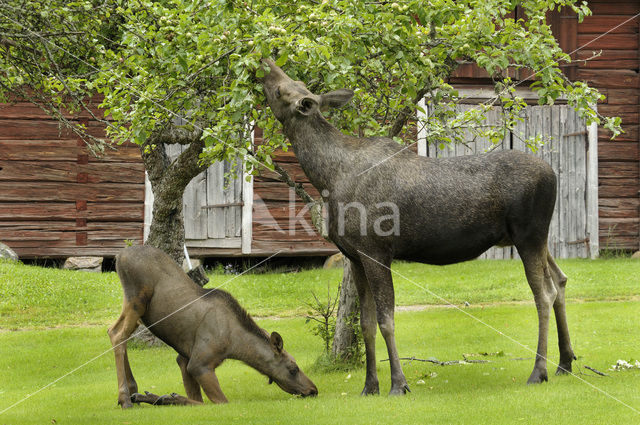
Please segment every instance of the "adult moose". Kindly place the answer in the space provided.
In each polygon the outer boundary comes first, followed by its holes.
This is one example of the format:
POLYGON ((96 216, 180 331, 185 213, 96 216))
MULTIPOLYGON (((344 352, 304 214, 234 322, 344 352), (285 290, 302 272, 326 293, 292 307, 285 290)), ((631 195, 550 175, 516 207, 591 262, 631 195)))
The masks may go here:
POLYGON ((123 310, 117 321, 108 331, 114 349, 119 390, 118 403, 124 408, 131 407, 133 402, 150 402, 154 404, 202 404, 201 387, 212 402, 226 404, 227 400, 220 387, 215 370, 226 358, 240 360, 269 377, 269 383, 274 382, 286 392, 306 396, 317 395, 317 387, 298 367, 293 357, 284 350, 281 336, 275 332, 269 334, 259 327, 231 295, 219 289, 206 290, 196 285, 168 255, 156 248, 145 246, 125 248, 116 258, 116 267, 124 292, 123 310), (137 385, 130 368, 126 347, 127 341, 136 328, 138 320, 142 321, 154 334, 178 352, 177 362, 181 370, 187 398, 177 395, 158 397, 152 394, 137 394, 137 385))
POLYGON ((343 134, 324 119, 320 110, 344 106, 354 96, 352 91, 343 89, 320 95, 312 94, 302 82, 292 80, 270 60, 263 60, 265 76, 261 79, 268 104, 289 138, 298 160, 311 183, 322 193, 328 213, 328 236, 351 261, 361 308, 361 321, 366 353, 366 377, 363 394, 378 394, 379 389, 375 360, 376 320, 387 346, 391 371, 391 394, 403 394, 409 389, 400 364, 394 336, 394 291, 390 266, 393 258, 440 265, 465 261, 475 258, 494 245, 515 245, 523 262, 527 279, 534 296, 539 320, 539 334, 536 360, 528 383, 547 381, 547 342, 550 307, 554 308, 558 328, 560 359, 557 374, 568 373, 575 357, 571 346, 565 311, 565 286, 567 278, 548 252, 547 243, 549 223, 553 212, 556 194, 556 177, 551 168, 541 160, 520 152, 506 151, 482 155, 442 159, 420 157, 387 138, 363 139, 343 134), (391 213, 381 205, 395 205, 391 213), (356 204, 360 208, 345 208, 356 204))

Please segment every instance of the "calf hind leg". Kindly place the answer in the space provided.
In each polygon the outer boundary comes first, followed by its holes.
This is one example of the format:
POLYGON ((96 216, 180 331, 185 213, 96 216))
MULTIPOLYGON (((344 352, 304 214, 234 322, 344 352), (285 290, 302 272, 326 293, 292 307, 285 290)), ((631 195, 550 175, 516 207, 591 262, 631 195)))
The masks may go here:
POLYGON ((555 375, 571 373, 572 369, 572 361, 576 359, 571 345, 565 307, 565 290, 567 277, 558 266, 552 256, 547 251, 547 259, 551 273, 552 279, 557 291, 557 296, 553 305, 556 321, 558 333, 558 340, 560 356, 559 364, 555 375))

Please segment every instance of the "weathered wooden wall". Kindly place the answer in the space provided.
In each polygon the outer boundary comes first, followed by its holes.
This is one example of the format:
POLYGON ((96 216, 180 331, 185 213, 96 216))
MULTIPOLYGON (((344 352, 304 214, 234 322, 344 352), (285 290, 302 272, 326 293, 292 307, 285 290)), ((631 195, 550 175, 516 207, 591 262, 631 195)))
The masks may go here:
MULTIPOLYGON (((640 16, 632 20, 593 42, 577 53, 578 59, 588 59, 594 51, 602 50, 602 55, 595 59, 580 63, 577 72, 577 79, 584 80, 607 96, 606 100, 597 106, 599 111, 607 116, 620 116, 625 133, 612 142, 606 131, 601 130, 598 141, 599 159, 599 191, 600 243, 602 249, 638 249, 640 245, 640 139, 639 135, 640 93, 640 16)), ((584 22, 577 25, 577 45, 582 46, 605 32, 640 13, 640 2, 636 0, 626 1, 613 1, 593 0, 588 3, 593 12, 593 16, 585 18, 584 22)))
MULTIPOLYGON (((109 151, 101 158, 94 157, 77 137, 59 126, 38 108, 28 103, 20 102, 10 105, 0 105, 0 208, 0 240, 12 247, 21 258, 78 256, 83 255, 114 255, 125 243, 125 239, 138 241, 142 239, 144 187, 144 171, 138 147, 126 145, 109 151)), ((93 135, 103 136, 103 126, 87 117, 79 117, 93 135)))
MULTIPOLYGON (((600 129, 598 141, 599 165, 599 205, 600 247, 604 249, 616 249, 635 250, 640 247, 640 140, 639 132, 640 98, 640 16, 625 22, 640 12, 640 2, 636 0, 591 0, 587 2, 593 13, 580 24, 574 14, 566 11, 551 13, 548 18, 561 47, 578 61, 565 66, 565 73, 569 78, 584 81, 599 89, 607 98, 598 105, 598 109, 604 116, 620 116, 625 133, 612 141, 605 130, 600 129), (599 57, 589 60, 595 52, 603 51, 599 57)), ((450 82, 459 85, 472 85, 489 84, 486 73, 472 65, 462 65, 450 82)), ((529 77, 530 72, 520 70, 511 75, 515 80, 529 77)))

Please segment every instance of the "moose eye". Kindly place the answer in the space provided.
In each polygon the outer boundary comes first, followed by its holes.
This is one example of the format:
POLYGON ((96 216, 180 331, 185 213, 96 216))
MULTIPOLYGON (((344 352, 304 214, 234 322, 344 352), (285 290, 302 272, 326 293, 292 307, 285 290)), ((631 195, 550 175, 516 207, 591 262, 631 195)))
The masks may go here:
POLYGON ((275 93, 276 98, 280 98, 281 96, 280 88, 278 88, 280 87, 276 88, 275 93))
POLYGON ((289 369, 290 374, 293 376, 294 376, 299 372, 299 368, 296 366, 294 367, 289 369))

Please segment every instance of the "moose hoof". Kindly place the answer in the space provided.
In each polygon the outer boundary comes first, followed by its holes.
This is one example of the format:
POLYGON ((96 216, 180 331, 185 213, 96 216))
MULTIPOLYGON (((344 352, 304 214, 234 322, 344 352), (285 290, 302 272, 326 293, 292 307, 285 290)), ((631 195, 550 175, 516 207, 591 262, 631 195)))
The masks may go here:
POLYGON ((557 375, 564 375, 571 374, 572 370, 572 368, 571 363, 570 363, 566 365, 560 364, 557 369, 555 373, 557 375))
POLYGON ((379 387, 377 383, 375 385, 371 385, 365 384, 365 386, 362 392, 361 391, 361 396, 378 395, 379 395, 379 387))
POLYGON ((404 395, 408 392, 412 392, 411 391, 409 387, 406 383, 404 385, 397 387, 392 387, 389 393, 390 396, 397 396, 404 395))
POLYGON ((542 371, 534 370, 529 378, 527 382, 527 384, 538 384, 543 382, 547 382, 548 380, 547 372, 546 371, 542 371))

